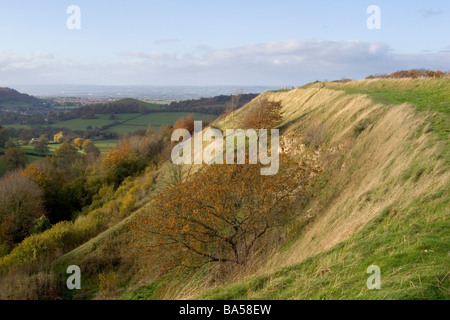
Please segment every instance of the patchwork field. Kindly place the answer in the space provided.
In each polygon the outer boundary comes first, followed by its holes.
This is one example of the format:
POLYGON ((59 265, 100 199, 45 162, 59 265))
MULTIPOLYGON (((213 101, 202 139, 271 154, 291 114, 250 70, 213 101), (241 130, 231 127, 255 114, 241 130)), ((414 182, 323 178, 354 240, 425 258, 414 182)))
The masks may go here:
POLYGON ((110 119, 110 115, 104 114, 96 114, 97 119, 75 119, 64 121, 56 122, 48 126, 59 128, 66 128, 74 131, 77 130, 88 130, 88 128, 100 128, 104 126, 113 124, 115 120, 116 121, 126 121, 135 117, 139 114, 116 114, 116 120, 110 119))
MULTIPOLYGON (((138 130, 145 129, 150 125, 157 131, 162 125, 172 125, 179 119, 189 114, 185 112, 157 112, 142 115, 134 113, 126 114, 116 114, 114 119, 110 119, 110 115, 104 114, 96 114, 96 119, 75 119, 57 122, 50 125, 49 126, 57 128, 67 128, 74 131, 77 130, 87 130, 90 128, 100 128, 112 125, 118 121, 117 125, 112 126, 106 129, 121 135, 122 134, 132 133, 138 130)), ((197 120, 211 121, 215 119, 215 116, 199 113, 194 113, 194 118, 197 120)), ((21 128, 25 126, 14 125, 10 125, 10 127, 21 128)))
MULTIPOLYGON (((172 125, 179 119, 185 117, 189 113, 179 112, 163 112, 159 113, 151 113, 131 118, 118 125, 112 127, 107 130, 120 134, 131 133, 138 130, 145 129, 150 125, 152 126, 154 130, 158 130, 162 125, 172 125)), ((214 120, 216 117, 208 114, 193 113, 195 120, 214 120)))

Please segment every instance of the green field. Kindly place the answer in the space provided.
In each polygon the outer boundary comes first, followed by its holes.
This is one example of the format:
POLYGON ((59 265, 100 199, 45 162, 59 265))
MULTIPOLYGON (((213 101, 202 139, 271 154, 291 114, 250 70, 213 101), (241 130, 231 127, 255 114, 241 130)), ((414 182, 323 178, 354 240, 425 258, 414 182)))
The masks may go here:
POLYGON ((118 144, 118 140, 101 140, 97 141, 94 141, 94 143, 100 150, 103 153, 113 149, 116 148, 117 144, 118 144))
POLYGON ((8 101, 6 102, 2 102, 0 105, 0 107, 8 108, 23 107, 31 107, 32 105, 32 104, 28 102, 14 101, 8 101))
MULTIPOLYGON (((172 125, 179 119, 184 117, 190 113, 182 112, 162 112, 160 113, 151 113, 134 118, 124 122, 116 126, 110 128, 107 130, 121 134, 131 133, 138 130, 145 129, 150 125, 152 126, 154 130, 158 130, 162 125, 172 125)), ((194 113, 195 120, 211 120, 215 118, 214 116, 207 114, 198 113, 194 113)))
MULTIPOLYGON (((162 125, 173 125, 175 121, 189 114, 185 112, 159 112, 157 113, 151 113, 143 115, 135 113, 125 114, 116 114, 116 120, 111 120, 107 114, 96 114, 97 119, 75 119, 53 123, 49 126, 57 128, 67 128, 71 130, 86 130, 89 126, 93 128, 114 124, 114 121, 119 121, 120 123, 107 129, 120 135, 125 134, 132 133, 138 130, 146 129, 150 124, 156 132, 162 125)), ((107 152, 117 146, 118 140, 101 140, 93 142, 99 148, 102 153, 107 152)), ((22 146, 27 152, 28 156, 28 160, 27 164, 46 157, 37 156, 34 151, 34 145, 22 146)), ((215 116, 199 113, 193 113, 195 120, 214 120, 215 116)), ((49 144, 49 155, 54 155, 54 152, 61 144, 49 144)), ((6 127, 20 129, 29 129, 29 126, 16 124, 18 125, 3 125, 6 127)), ((0 176, 5 174, 7 170, 6 165, 0 160, 0 176)))
MULTIPOLYGON (((35 145, 28 145, 20 147, 25 150, 29 156, 30 158, 30 155, 35 155, 35 150, 34 152, 35 145)), ((61 144, 48 144, 49 149, 49 153, 46 155, 54 155, 55 150, 61 146, 61 144)), ((43 158, 42 156, 39 158, 43 158)), ((37 157, 39 157, 38 155, 37 157)))
POLYGON ((110 125, 114 123, 114 121, 125 121, 130 119, 139 115, 139 114, 116 114, 116 120, 109 119, 110 116, 107 114, 96 114, 97 119, 83 119, 79 118, 65 121, 56 122, 48 126, 59 128, 66 128, 72 130, 86 130, 90 127, 95 128, 99 128, 103 126, 110 125))
MULTIPOLYGON (((146 129, 150 123, 155 130, 157 130, 163 125, 173 125, 175 121, 189 114, 185 112, 156 112, 143 115, 135 113, 127 114, 116 114, 116 120, 110 120, 108 114, 97 114, 95 119, 75 119, 57 122, 50 125, 49 126, 57 128, 66 128, 74 131, 77 130, 86 130, 90 127, 95 128, 100 128, 104 126, 111 125, 116 121, 120 122, 120 123, 107 129, 118 134, 123 134, 132 133, 138 130, 146 129)), ((213 120, 215 116, 199 113, 194 113, 195 120, 213 120)), ((11 127, 18 127, 17 125, 11 125, 11 127)))

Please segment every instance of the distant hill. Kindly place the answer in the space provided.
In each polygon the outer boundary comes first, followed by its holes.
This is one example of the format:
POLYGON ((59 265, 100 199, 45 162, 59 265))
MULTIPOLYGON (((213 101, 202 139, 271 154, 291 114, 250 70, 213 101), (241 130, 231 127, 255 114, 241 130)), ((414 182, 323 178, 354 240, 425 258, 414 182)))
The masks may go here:
POLYGON ((25 106, 30 106, 42 103, 40 99, 34 97, 27 94, 21 93, 13 89, 4 87, 0 87, 0 107, 25 106))
POLYGON ((222 95, 211 98, 205 98, 188 100, 163 104, 153 103, 130 98, 125 98, 112 102, 87 105, 73 110, 63 116, 63 120, 67 120, 77 118, 92 118, 97 114, 113 114, 136 113, 144 114, 154 112, 177 112, 200 113, 219 115, 223 113, 228 109, 230 105, 234 103, 234 109, 236 110, 249 102, 257 96, 257 94, 243 94, 237 97, 222 95))

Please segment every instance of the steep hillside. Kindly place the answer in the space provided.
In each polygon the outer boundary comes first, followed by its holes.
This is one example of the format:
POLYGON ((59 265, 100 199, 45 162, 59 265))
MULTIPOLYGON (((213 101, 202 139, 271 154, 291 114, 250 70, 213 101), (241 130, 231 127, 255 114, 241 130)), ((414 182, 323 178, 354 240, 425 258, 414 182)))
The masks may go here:
MULTIPOLYGON (((317 83, 286 92, 267 92, 255 99, 267 98, 283 102, 284 119, 280 126, 282 150, 298 158, 312 152, 324 169, 315 197, 296 224, 291 226, 287 242, 263 263, 259 262, 247 272, 237 273, 234 279, 235 284, 213 288, 204 276, 197 275, 187 282, 179 277, 155 279, 141 288, 139 283, 127 282, 121 294, 126 298, 271 299, 344 299, 449 298, 448 257, 450 246, 448 214, 449 210, 449 157, 448 137, 450 102, 448 95, 450 79, 422 79, 404 80, 369 80, 346 83, 317 83), (379 265, 382 273, 382 290, 369 291, 366 286, 367 269, 372 264, 379 265)), ((239 110, 217 121, 212 125, 222 129, 238 127, 256 100, 239 110)), ((99 254, 99 247, 105 248, 110 241, 105 234, 87 245, 92 249, 86 255, 93 257, 99 254)), ((64 266, 75 257, 70 254, 63 258, 64 266)))
MULTIPOLYGON (((148 253, 133 242, 133 234, 127 226, 139 213, 152 211, 147 202, 167 185, 166 177, 185 180, 187 171, 194 172, 197 168, 180 168, 176 171, 168 164, 155 173, 150 171, 138 178, 128 181, 106 199, 103 206, 79 217, 73 225, 84 234, 94 234, 90 240, 63 255, 59 253, 43 274, 51 269, 63 287, 67 265, 79 265, 83 271, 83 289, 79 292, 64 292, 66 299, 116 298, 127 299, 440 299, 449 299, 450 244, 449 201, 450 172, 449 167, 450 78, 437 79, 381 79, 346 82, 318 82, 297 89, 264 93, 242 108, 218 119, 211 126, 222 129, 238 128, 260 99, 280 101, 283 107, 283 120, 279 127, 281 134, 281 151, 299 159, 307 156, 324 168, 315 187, 315 195, 304 209, 298 208, 299 217, 269 249, 273 254, 260 257, 241 270, 234 268, 219 270, 205 267, 194 273, 165 270, 158 259, 164 259, 164 252, 152 260, 145 259, 148 253), (368 290, 366 269, 373 264, 381 268, 381 290, 368 290), (120 215, 114 210, 124 207, 131 196, 134 200, 127 210, 131 215, 120 215)), ((35 248, 48 250, 45 237, 36 236, 20 249, 0 259, 0 267, 13 266, 15 261, 23 261, 36 254, 35 248)), ((61 230, 48 230, 46 237, 60 239, 73 236, 61 230)))
MULTIPOLYGON (((450 251, 449 196, 449 155, 448 136, 450 104, 450 79, 432 80, 402 80, 368 80, 346 83, 318 83, 284 93, 265 93, 269 98, 283 101, 285 114, 283 139, 290 152, 302 153, 310 131, 322 126, 326 132, 323 143, 317 153, 326 169, 317 199, 310 206, 297 239, 288 244, 258 273, 262 276, 247 279, 232 286, 218 289, 194 296, 201 298, 225 298, 229 299, 250 298, 302 299, 383 298, 449 298, 449 270, 448 255, 450 251), (382 273, 382 290, 369 291, 365 285, 366 270, 372 264, 379 265, 382 273)), ((226 119, 222 125, 233 125, 233 120, 226 119)))

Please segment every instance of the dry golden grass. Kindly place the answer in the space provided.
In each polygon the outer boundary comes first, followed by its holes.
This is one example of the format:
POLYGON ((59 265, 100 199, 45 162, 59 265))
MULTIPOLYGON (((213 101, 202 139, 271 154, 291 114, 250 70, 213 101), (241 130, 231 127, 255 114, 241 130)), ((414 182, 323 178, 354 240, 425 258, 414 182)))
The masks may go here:
MULTIPOLYGON (((284 118, 281 127, 283 131, 282 141, 288 141, 290 153, 296 150, 301 155, 305 148, 302 142, 312 123, 322 123, 326 128, 326 140, 319 149, 318 158, 330 168, 328 173, 330 177, 320 191, 317 198, 310 203, 307 214, 312 217, 295 242, 285 251, 274 250, 270 258, 239 274, 241 280, 257 275, 263 275, 300 262, 313 255, 329 249, 354 235, 386 207, 394 204, 398 207, 404 207, 424 195, 436 192, 444 186, 449 185, 450 175, 443 160, 438 160, 437 152, 440 146, 430 144, 429 135, 423 125, 432 112, 419 112, 409 104, 395 105, 377 104, 363 94, 347 94, 343 91, 325 88, 322 83, 286 92, 267 92, 262 95, 270 100, 282 102, 284 118), (421 174, 417 179, 405 177, 419 163, 421 167, 421 174), (364 129, 356 135, 355 128, 364 121, 364 129)), ((239 119, 245 117, 247 106, 223 119, 219 119, 214 125, 221 128, 239 128, 239 119)), ((205 284, 192 282, 183 293, 174 289, 170 298, 183 298, 194 297, 204 290, 205 284)), ((412 81, 407 79, 398 80, 408 87, 412 85, 412 81)), ((324 273, 328 271, 328 266, 324 265, 317 272, 324 273)), ((349 86, 353 83, 347 83, 339 86, 349 86)))

